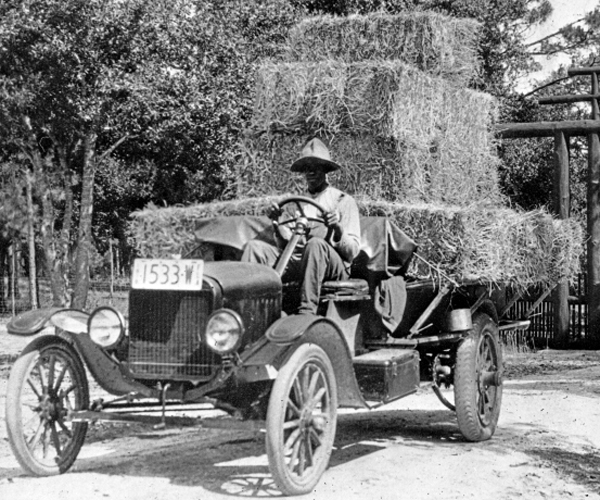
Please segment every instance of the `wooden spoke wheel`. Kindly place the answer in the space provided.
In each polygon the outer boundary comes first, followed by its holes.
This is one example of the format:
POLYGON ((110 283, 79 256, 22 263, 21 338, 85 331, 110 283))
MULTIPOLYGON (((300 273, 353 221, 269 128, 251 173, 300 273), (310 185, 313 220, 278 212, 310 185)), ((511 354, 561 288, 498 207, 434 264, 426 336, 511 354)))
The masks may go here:
POLYGON ((84 368, 76 351, 65 343, 55 341, 38 349, 26 350, 16 361, 11 369, 6 400, 6 419, 9 441, 13 452, 23 469, 32 475, 45 476, 63 473, 71 467, 83 444, 87 430, 87 423, 69 421, 70 411, 87 409, 89 405, 89 392, 84 368))
POLYGON ((502 394, 502 358, 500 345, 498 339, 498 328, 494 321, 486 314, 479 314, 474 318, 472 333, 458 346, 454 379, 455 403, 459 428, 464 437, 470 441, 482 441, 491 438, 495 431, 500 413, 502 394))
POLYGON ((281 369, 274 383, 269 402, 266 424, 267 428, 266 447, 271 472, 278 487, 286 495, 297 495, 307 493, 312 490, 327 467, 332 450, 336 427, 337 405, 337 391, 333 368, 327 354, 319 347, 312 344, 304 344, 299 347, 281 369))

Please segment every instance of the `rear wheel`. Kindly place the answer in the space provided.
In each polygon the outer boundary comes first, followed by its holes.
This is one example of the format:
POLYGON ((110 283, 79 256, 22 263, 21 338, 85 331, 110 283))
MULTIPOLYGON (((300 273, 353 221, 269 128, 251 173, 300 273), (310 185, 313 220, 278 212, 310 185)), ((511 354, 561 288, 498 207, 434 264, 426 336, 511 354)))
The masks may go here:
POLYGON ((271 472, 278 487, 286 495, 297 495, 307 493, 312 490, 327 467, 332 450, 336 427, 337 405, 337 390, 333 368, 327 354, 319 347, 312 344, 304 344, 297 349, 279 372, 273 386, 269 402, 266 424, 267 428, 266 447, 271 472))
POLYGON ((68 421, 70 411, 87 409, 89 405, 89 392, 84 368, 76 351, 68 345, 62 343, 54 342, 39 349, 27 351, 18 358, 11 369, 6 400, 6 419, 9 441, 13 452, 23 469, 32 475, 45 476, 63 473, 71 467, 83 444, 87 430, 87 423, 75 423, 68 421))
POLYGON ((474 318, 472 333, 460 345, 457 350, 454 380, 455 403, 459 429, 465 438, 470 441, 482 441, 491 438, 495 431, 500 413, 502 394, 502 358, 500 345, 498 339, 498 328, 494 321, 486 314, 479 314, 474 318))

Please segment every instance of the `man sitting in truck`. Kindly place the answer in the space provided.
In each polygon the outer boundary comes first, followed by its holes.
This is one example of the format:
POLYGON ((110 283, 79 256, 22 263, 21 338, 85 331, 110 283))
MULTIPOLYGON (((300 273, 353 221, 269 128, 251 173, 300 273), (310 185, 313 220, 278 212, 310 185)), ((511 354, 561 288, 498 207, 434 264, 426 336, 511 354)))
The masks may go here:
MULTIPOLYGON (((309 141, 302 150, 301 157, 292 164, 290 171, 304 173, 308 191, 302 195, 309 197, 324 208, 325 214, 319 214, 317 208, 307 204, 303 207, 306 217, 323 217, 324 224, 310 223, 306 237, 300 241, 295 250, 283 278, 287 281, 301 280, 299 313, 309 313, 316 314, 322 282, 330 280, 344 280, 349 278, 352 261, 358 255, 360 248, 360 220, 357 204, 352 197, 329 184, 327 178, 328 173, 340 169, 339 165, 331 160, 329 150, 320 140, 315 138, 309 141)), ((278 223, 300 215, 293 212, 294 204, 288 204, 283 213, 275 203, 270 214, 279 243, 278 248, 260 240, 251 240, 245 245, 242 260, 248 262, 257 262, 273 267, 293 233, 290 227, 278 223)))

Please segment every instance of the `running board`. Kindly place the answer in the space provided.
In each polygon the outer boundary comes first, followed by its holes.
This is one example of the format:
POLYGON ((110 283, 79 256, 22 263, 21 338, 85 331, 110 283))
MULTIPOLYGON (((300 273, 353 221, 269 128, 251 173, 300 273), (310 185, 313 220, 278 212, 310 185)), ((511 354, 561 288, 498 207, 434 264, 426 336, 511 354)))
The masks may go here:
POLYGON ((102 421, 133 422, 149 424, 156 426, 167 424, 175 426, 190 426, 195 425, 206 428, 237 429, 235 430, 261 431, 265 429, 265 422, 260 420, 236 420, 232 418, 206 418, 184 417, 171 416, 167 417, 150 415, 142 415, 130 413, 99 411, 76 411, 71 413, 68 419, 73 422, 93 422, 102 421))

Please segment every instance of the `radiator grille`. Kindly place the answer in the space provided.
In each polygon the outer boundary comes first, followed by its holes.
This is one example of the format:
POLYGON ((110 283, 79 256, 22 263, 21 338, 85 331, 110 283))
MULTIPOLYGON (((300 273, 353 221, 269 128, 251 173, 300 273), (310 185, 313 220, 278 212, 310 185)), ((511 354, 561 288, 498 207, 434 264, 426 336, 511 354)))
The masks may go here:
POLYGON ((193 378, 206 379, 212 376, 220 363, 220 357, 208 349, 198 338, 198 333, 204 331, 207 319, 212 309, 212 295, 210 291, 188 292, 132 290, 130 296, 129 330, 130 334, 129 361, 130 370, 138 377, 149 378, 185 379, 193 378))

